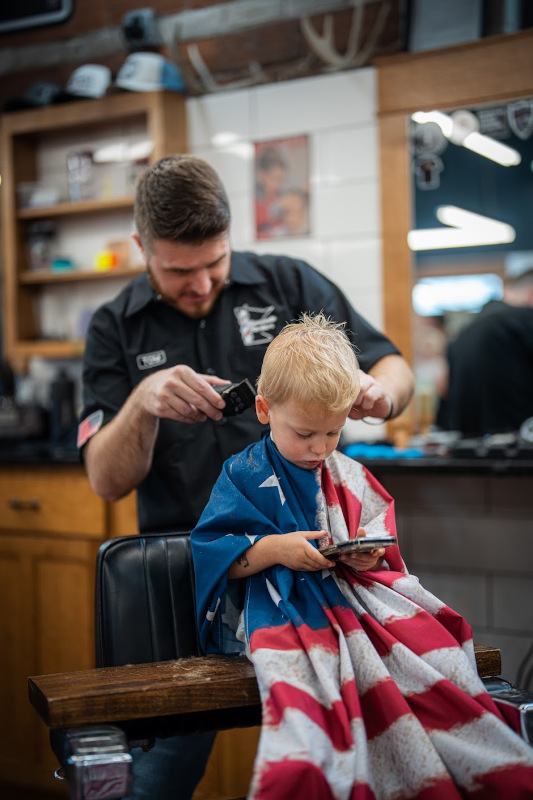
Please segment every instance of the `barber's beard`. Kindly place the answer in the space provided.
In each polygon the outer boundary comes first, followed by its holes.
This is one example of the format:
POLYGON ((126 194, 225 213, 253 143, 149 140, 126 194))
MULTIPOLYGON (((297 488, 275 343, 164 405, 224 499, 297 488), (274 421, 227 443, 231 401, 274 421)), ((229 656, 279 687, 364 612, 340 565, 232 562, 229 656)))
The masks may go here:
POLYGON ((221 285, 215 284, 212 288, 209 302, 196 306, 189 304, 184 300, 177 299, 165 293, 154 275, 149 265, 147 265, 147 276, 151 287, 159 299, 186 316, 192 319, 201 319, 210 313, 224 287, 228 283, 228 279, 221 285))
POLYGON ((159 286, 153 274, 149 265, 145 268, 147 269, 147 275, 150 285, 153 290, 159 297, 163 296, 159 286))

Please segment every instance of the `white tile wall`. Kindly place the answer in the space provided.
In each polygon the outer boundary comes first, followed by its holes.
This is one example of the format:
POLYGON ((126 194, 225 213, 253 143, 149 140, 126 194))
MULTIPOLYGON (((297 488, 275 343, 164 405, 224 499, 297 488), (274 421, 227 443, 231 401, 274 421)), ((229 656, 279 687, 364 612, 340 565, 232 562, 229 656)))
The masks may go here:
POLYGON ((227 91, 189 99, 187 103, 187 112, 190 150, 203 149, 212 147, 214 137, 219 137, 223 134, 230 135, 234 141, 246 141, 251 139, 250 122, 250 94, 249 90, 244 89, 236 91, 227 91))
POLYGON ((350 125, 371 123, 375 120, 376 100, 376 75, 372 68, 357 70, 291 81, 259 87, 252 91, 252 106, 251 133, 252 137, 266 139, 292 135, 296 133, 307 133, 340 128, 350 125))
POLYGON ((316 157, 318 172, 318 176, 313 173, 313 178, 317 177, 322 184, 338 184, 352 181, 356 182, 367 179, 377 180, 378 151, 377 127, 375 123, 370 121, 361 125, 316 132, 316 157))
POLYGON ((332 186, 319 183, 313 187, 315 195, 313 199, 316 235, 320 237, 348 237, 375 236, 379 231, 379 189, 374 179, 365 181, 346 183, 332 186))
POLYGON ((189 139, 191 151, 204 158, 216 168, 224 181, 229 194, 233 217, 232 241, 235 248, 294 255, 306 259, 341 286, 355 306, 378 327, 382 327, 381 260, 375 70, 369 68, 354 71, 297 80, 195 98, 188 101, 189 139), (254 236, 253 199, 253 142, 299 135, 309 135, 311 200, 310 204, 311 234, 303 238, 288 238, 258 242, 254 236))

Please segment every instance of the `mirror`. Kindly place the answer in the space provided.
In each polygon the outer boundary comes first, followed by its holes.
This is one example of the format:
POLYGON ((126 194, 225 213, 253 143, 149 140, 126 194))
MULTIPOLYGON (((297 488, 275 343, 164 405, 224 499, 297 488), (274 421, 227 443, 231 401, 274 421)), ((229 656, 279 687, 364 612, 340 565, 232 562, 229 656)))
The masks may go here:
MULTIPOLYGON (((383 283, 385 330, 414 367, 415 320, 413 316, 412 293, 418 278, 438 277, 433 273, 427 276, 422 270, 430 271, 429 258, 416 255, 408 244, 409 233, 417 227, 415 187, 412 168, 411 117, 415 112, 431 112, 438 109, 478 114, 480 110, 506 106, 532 96, 531 75, 533 71, 533 30, 529 29, 515 34, 482 39, 470 44, 411 54, 403 54, 377 59, 380 151, 383 283)), ((420 429, 419 410, 413 401, 405 412, 390 424, 390 433, 398 444, 403 444, 411 433, 420 429)), ((456 251, 455 271, 464 275, 486 273, 487 253, 483 255, 475 270, 472 262, 461 264, 465 258, 462 247, 460 252, 456 251)), ((416 165, 420 172, 418 180, 434 180, 433 167, 422 162, 416 165)), ((502 278, 507 255, 499 257, 498 266, 493 262, 489 274, 502 278)), ((435 209, 424 227, 434 227, 447 224, 434 221, 435 209)), ((454 144, 454 150, 465 150, 454 144)), ((437 156, 443 159, 444 151, 437 156)))
POLYGON ((503 281, 533 267, 533 230, 530 219, 533 197, 533 97, 502 103, 450 110, 423 111, 412 114, 409 129, 413 206, 412 211, 413 227, 407 236, 413 262, 412 320, 413 366, 415 377, 414 428, 424 434, 433 425, 446 429, 445 399, 447 380, 446 346, 488 301, 503 299, 503 281))

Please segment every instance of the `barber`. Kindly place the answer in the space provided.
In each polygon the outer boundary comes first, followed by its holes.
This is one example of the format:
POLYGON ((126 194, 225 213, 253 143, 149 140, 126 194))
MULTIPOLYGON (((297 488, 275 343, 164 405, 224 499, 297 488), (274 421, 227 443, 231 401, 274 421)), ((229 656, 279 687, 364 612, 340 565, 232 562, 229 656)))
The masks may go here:
MULTIPOLYGON (((227 195, 217 173, 202 159, 183 154, 162 158, 143 173, 137 184, 134 213, 136 232, 133 236, 146 262, 146 272, 129 283, 117 297, 97 310, 88 329, 83 369, 83 410, 78 439, 89 480, 97 495, 114 502, 136 488, 140 532, 192 529, 201 514, 224 460, 262 435, 253 407, 239 416, 223 417, 224 401, 214 388, 247 378, 254 384, 267 346, 285 324, 305 311, 322 311, 336 321, 345 322, 361 368, 361 390, 349 417, 389 419, 401 413, 413 393, 413 374, 395 346, 357 313, 337 287, 305 262, 287 257, 232 252, 230 241, 230 210, 227 195)), ((134 799, 158 800, 189 798, 203 773, 212 744, 213 734, 159 740, 149 753, 134 752, 134 799)))

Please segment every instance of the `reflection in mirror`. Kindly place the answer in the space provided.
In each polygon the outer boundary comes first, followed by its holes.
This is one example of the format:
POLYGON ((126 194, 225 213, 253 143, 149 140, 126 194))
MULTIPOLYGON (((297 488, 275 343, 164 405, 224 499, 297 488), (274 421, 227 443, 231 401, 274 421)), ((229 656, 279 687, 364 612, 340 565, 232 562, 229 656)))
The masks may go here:
POLYGON ((533 99, 522 99, 505 104, 412 114, 410 125, 410 135, 414 206, 413 215, 414 224, 407 241, 413 253, 413 365, 415 373, 415 430, 424 433, 433 427, 447 427, 442 415, 448 380, 447 347, 461 329, 471 321, 489 301, 503 299, 505 280, 533 268, 533 227, 530 220, 533 200, 533 99))

